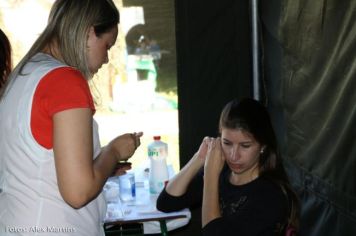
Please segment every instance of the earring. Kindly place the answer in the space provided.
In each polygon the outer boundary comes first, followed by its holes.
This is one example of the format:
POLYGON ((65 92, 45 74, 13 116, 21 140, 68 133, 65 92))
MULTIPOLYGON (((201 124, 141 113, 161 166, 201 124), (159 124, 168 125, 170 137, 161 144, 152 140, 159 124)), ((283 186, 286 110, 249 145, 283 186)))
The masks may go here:
POLYGON ((263 147, 260 151, 260 154, 263 154, 264 153, 264 149, 263 147))

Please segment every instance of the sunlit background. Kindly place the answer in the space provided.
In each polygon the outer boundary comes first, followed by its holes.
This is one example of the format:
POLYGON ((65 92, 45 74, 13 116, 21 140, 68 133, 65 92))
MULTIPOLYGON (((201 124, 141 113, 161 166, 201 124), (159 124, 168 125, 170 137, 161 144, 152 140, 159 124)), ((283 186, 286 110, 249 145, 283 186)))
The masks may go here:
MULTIPOLYGON (((119 27, 119 34, 116 45, 110 50, 110 62, 104 66, 90 83, 97 107, 95 118, 98 122, 101 141, 103 145, 107 144, 111 139, 123 133, 143 131, 142 145, 131 159, 134 168, 147 160, 147 145, 152 142, 154 135, 161 135, 164 142, 168 143, 169 151, 168 163, 173 165, 175 171, 179 170, 178 126, 176 68, 176 61, 174 11, 173 1, 159 0, 149 1, 127 0, 113 0, 120 10, 121 20, 119 27)), ((15 66, 18 63, 44 28, 46 24, 50 8, 55 0, 0 0, 0 27, 8 36, 12 45, 13 61, 15 66)))

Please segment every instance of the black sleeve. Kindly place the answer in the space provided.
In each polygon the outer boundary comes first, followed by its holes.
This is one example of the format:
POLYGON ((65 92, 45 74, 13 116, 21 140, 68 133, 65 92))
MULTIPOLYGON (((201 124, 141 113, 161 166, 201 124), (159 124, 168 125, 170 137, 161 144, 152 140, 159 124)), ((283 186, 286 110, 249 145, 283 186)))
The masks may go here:
POLYGON ((156 206, 158 210, 165 212, 169 212, 176 211, 186 208, 193 208, 201 205, 203 190, 203 170, 202 168, 192 180, 187 189, 186 193, 181 196, 173 196, 166 192, 165 187, 158 197, 156 206))

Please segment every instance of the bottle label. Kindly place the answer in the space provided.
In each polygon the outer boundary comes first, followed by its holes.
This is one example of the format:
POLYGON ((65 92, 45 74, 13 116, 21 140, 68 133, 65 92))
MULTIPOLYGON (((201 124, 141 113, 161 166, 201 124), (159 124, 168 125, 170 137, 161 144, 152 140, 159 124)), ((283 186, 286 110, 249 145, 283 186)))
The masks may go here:
POLYGON ((152 149, 148 151, 148 156, 151 157, 155 156, 159 156, 159 152, 157 150, 153 149, 152 149))
POLYGON ((150 158, 153 157, 160 157, 165 158, 167 156, 167 152, 165 148, 163 147, 152 147, 148 149, 148 155, 150 158))

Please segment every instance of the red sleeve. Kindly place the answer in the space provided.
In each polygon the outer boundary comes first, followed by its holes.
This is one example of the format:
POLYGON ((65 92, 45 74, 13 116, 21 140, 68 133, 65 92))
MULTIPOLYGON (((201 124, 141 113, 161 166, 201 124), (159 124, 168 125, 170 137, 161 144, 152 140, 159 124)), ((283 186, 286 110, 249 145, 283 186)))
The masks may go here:
POLYGON ((46 74, 39 83, 34 94, 31 115, 31 131, 36 141, 42 146, 48 149, 53 148, 53 142, 52 138, 53 132, 53 123, 52 118, 55 113, 69 109, 76 108, 89 108, 95 113, 95 108, 90 90, 87 82, 80 72, 70 67, 62 67, 53 70, 46 74))

